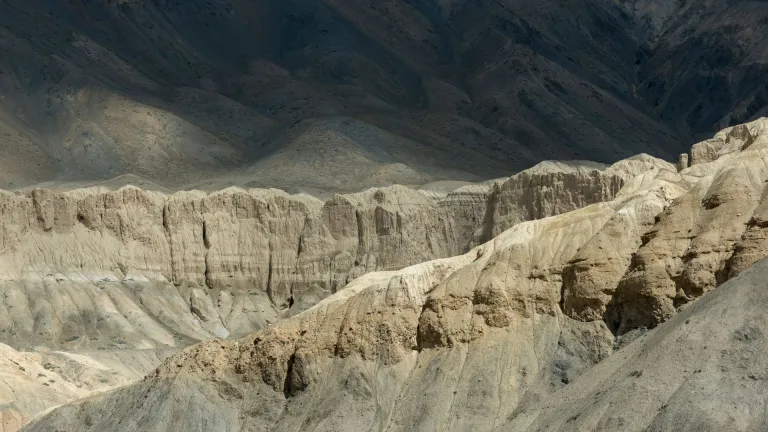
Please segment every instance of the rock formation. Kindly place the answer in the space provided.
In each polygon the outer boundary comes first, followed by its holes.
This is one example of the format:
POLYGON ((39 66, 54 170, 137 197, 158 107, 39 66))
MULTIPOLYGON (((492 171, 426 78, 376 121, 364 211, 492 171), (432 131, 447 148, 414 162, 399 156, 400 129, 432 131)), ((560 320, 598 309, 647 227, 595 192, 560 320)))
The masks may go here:
MULTIPOLYGON (((554 424, 565 431, 573 421, 585 428, 639 427, 655 420, 623 415, 601 418, 599 402, 581 420, 571 412, 582 395, 569 390, 574 381, 587 392, 620 391, 606 380, 579 381, 580 375, 604 368, 615 375, 626 361, 644 362, 637 373, 621 380, 641 379, 651 355, 624 356, 680 327, 679 320, 644 337, 646 330, 661 325, 685 306, 685 315, 704 323, 694 311, 712 306, 686 305, 740 274, 766 254, 762 197, 766 195, 767 119, 722 131, 717 138, 693 147, 694 163, 686 170, 643 156, 606 166, 545 164, 494 184, 466 186, 445 196, 397 187, 335 197, 326 202, 276 192, 229 190, 209 195, 187 192, 159 198, 156 214, 171 250, 167 264, 149 268, 116 265, 125 287, 128 273, 167 279, 158 296, 177 296, 178 312, 186 308, 196 317, 199 335, 170 320, 183 315, 150 311, 145 322, 140 315, 156 297, 146 297, 135 312, 121 314, 144 338, 130 339, 134 347, 165 330, 165 339, 157 337, 145 347, 180 346, 191 340, 262 330, 239 339, 207 341, 180 351, 141 381, 94 398, 64 406, 30 423, 25 430, 287 430, 338 431, 368 428, 392 431, 431 430, 529 430, 554 424), (226 320, 240 297, 268 311, 241 309, 241 326, 226 320), (500 233, 481 245, 471 243, 494 231, 500 233), (242 257, 269 251, 257 261, 247 262, 242 257), (154 319, 167 321, 149 334, 154 319), (562 402, 554 393, 564 388, 562 402)), ((85 221, 110 221, 89 216, 68 225, 56 210, 39 198, 57 195, 36 190, 23 197, 38 224, 36 235, 59 236, 70 228, 86 246, 85 221)), ((694 428, 691 413, 672 413, 654 421, 694 428)), ((139 244, 128 220, 120 231, 94 231, 139 244)), ((120 290, 106 285, 106 293, 123 312, 130 303, 117 301, 120 290)), ((150 254, 137 246, 104 261, 150 254)), ((744 359, 744 370, 754 370, 758 363, 744 359)), ((133 188, 108 194, 143 194, 133 188)), ((662 350, 663 342, 653 342, 648 349, 662 350)), ((151 292, 144 281, 136 292, 151 292)), ((702 326, 697 341, 708 339, 702 326)), ((761 418, 752 416, 742 430, 761 418)), ((711 406, 699 406, 710 417, 711 406)), ((761 337, 750 329, 746 338, 761 337)), ((656 406, 651 397, 643 408, 656 406)))
POLYGON ((765 289, 765 279, 768 275, 768 262, 763 260, 677 315, 667 323, 619 351, 549 398, 519 411, 496 431, 561 431, 586 430, 600 432, 620 430, 626 431, 669 430, 690 432, 708 430, 751 431, 764 429, 767 421, 765 410, 766 355, 768 351, 765 311, 768 306, 768 293, 765 289))
POLYGON ((12 432, 34 417, 27 430, 482 431, 522 430, 765 429, 763 294, 757 290, 768 245, 768 119, 767 31, 768 1, 586 0, 425 1, 421 0, 289 0, 81 1, 5 0, 0 6, 0 218, 0 432, 12 432))
MULTIPOLYGON (((114 191, 96 188, 63 192, 43 190, 0 194, 0 215, 5 222, 0 229, 1 283, 8 294, 0 303, 6 311, 0 333, 12 331, 4 340, 19 348, 41 346, 76 348, 114 346, 113 338, 135 348, 178 346, 198 340, 244 334, 266 327, 282 316, 296 314, 335 292, 360 275, 375 271, 397 270, 417 263, 459 255, 506 224, 549 216, 611 198, 631 175, 623 162, 612 167, 581 167, 577 171, 561 166, 525 171, 495 185, 471 185, 442 196, 397 186, 335 196, 324 203, 307 195, 289 195, 281 191, 233 188, 210 194, 192 191, 169 195, 127 187, 114 191), (102 304, 120 313, 105 315, 102 304), (524 188, 529 196, 514 195, 524 188)), ((648 158, 647 165, 668 168, 668 163, 648 158)))
POLYGON ((632 264, 618 285, 608 322, 621 333, 640 326, 652 327, 668 319, 678 307, 707 293, 766 255, 759 240, 762 230, 759 226, 761 201, 766 189, 768 174, 764 161, 767 155, 768 137, 765 132, 765 121, 761 121, 724 130, 711 140, 695 145, 692 151, 693 155, 712 154, 713 148, 719 157, 706 163, 711 157, 695 157, 693 166, 681 174, 695 184, 689 193, 675 202, 661 214, 655 226, 644 236, 642 245, 632 259, 632 264))
MULTIPOLYGON (((262 424, 281 429, 346 430, 358 425, 379 425, 394 430, 424 430, 433 426, 463 431, 469 424, 486 430, 511 413, 524 398, 548 390, 541 382, 545 378, 561 383, 582 366, 556 371, 550 361, 560 355, 567 362, 573 348, 588 357, 578 360, 590 365, 611 353, 611 335, 602 323, 573 321, 560 312, 562 269, 580 249, 614 219, 627 213, 650 219, 683 190, 675 184, 682 179, 674 171, 654 169, 633 180, 613 202, 595 204, 563 215, 517 224, 489 242, 461 256, 420 264, 395 272, 376 272, 365 275, 309 310, 273 325, 269 330, 239 341, 206 343, 182 352, 129 392, 137 395, 163 382, 172 386, 165 391, 202 395, 223 385, 234 398, 211 421, 222 429, 258 429, 262 424), (206 378, 192 389, 186 378, 182 388, 166 381, 170 375, 206 378), (244 404, 266 408, 241 416, 235 406, 244 404), (489 417, 489 409, 498 411, 489 417)), ((201 417, 185 414, 183 422, 174 427, 152 413, 132 419, 137 429, 177 427, 181 430, 197 430, 201 417)), ((116 421, 90 414, 95 428, 117 428, 116 421)), ((107 396, 108 403, 127 403, 125 391, 107 396)), ((164 403, 158 411, 165 418, 175 418, 175 408, 164 403)))

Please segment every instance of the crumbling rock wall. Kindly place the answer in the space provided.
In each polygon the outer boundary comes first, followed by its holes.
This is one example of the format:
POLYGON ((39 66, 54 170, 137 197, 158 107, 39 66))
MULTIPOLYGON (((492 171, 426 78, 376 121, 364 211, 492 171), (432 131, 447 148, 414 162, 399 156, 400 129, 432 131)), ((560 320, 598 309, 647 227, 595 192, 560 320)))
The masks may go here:
MULTIPOLYGON (((358 430, 362 427, 392 431, 431 430, 497 430, 514 418, 516 430, 525 430, 535 419, 525 412, 612 353, 615 334, 658 325, 689 303, 766 255, 765 202, 768 176, 766 143, 760 135, 751 137, 751 146, 681 170, 646 166, 641 159, 623 165, 630 172, 612 199, 555 216, 519 223, 463 255, 426 262, 399 270, 367 273, 308 310, 240 340, 206 342, 190 348, 169 359, 144 381, 91 401, 63 407, 30 425, 28 430, 48 430, 53 426, 79 430, 111 430, 123 419, 130 419, 133 430, 168 429, 172 417, 175 428, 198 430, 203 419, 221 429, 244 430, 267 429, 329 431, 358 430), (148 411, 138 408, 148 396, 162 409, 148 411), (176 403, 168 394, 185 394, 185 404, 176 403)), ((639 379, 643 371, 622 371, 639 379)), ((389 221, 380 234, 392 233, 389 221)))
POLYGON ((520 222, 550 216, 613 198, 625 182, 648 169, 674 170, 668 163, 650 157, 632 158, 608 168, 595 164, 545 163, 500 182, 467 186, 443 196, 395 186, 333 197, 324 203, 307 195, 290 195, 277 190, 231 188, 210 194, 188 190, 170 195, 127 187, 113 191, 98 187, 59 193, 41 189, 18 193, 0 192, 0 281, 8 294, 0 303, 8 312, 0 331, 5 341, 17 347, 136 347, 179 346, 197 340, 241 335, 270 325, 283 316, 299 313, 366 273, 401 269, 421 262, 461 255, 490 235, 520 222))

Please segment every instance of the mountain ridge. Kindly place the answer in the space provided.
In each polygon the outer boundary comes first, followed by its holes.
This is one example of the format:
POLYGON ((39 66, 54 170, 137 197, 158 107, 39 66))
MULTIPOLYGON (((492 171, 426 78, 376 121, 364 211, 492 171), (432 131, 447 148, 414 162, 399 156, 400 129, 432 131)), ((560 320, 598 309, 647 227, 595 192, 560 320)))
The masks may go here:
MULTIPOLYGON (((689 144, 719 129, 767 114, 760 32, 754 32, 768 12, 760 3, 733 1, 725 8, 721 3, 597 2, 564 5, 552 0, 535 4, 519 0, 482 5, 461 0, 443 4, 400 1, 385 5, 344 1, 222 1, 70 2, 60 5, 36 0, 5 2, 0 11, 4 43, 1 70, 0 132, 6 157, 0 187, 18 187, 53 181, 98 181, 129 173, 171 189, 220 177, 222 186, 233 170, 249 177, 249 169, 273 151, 276 138, 298 122, 345 117, 421 145, 423 151, 443 154, 436 168, 448 163, 453 171, 439 174, 429 180, 475 180, 504 176, 548 159, 598 159, 606 164, 642 151, 671 160, 689 144), (697 18, 706 24, 693 28, 697 18)), ((281 174, 258 186, 278 187, 292 179, 281 174)), ((406 144, 399 150, 407 156, 414 146, 406 144)), ((398 161, 419 172, 405 157, 398 161)))
MULTIPOLYGON (((692 166, 679 170, 669 164, 644 169, 640 164, 615 194, 565 212, 515 222, 488 241, 461 255, 429 261, 396 270, 366 273, 312 307, 240 339, 204 342, 178 352, 140 382, 57 409, 31 422, 24 430, 45 430, 54 427, 90 430, 121 428, 129 430, 202 430, 209 426, 219 430, 357 430, 361 427, 386 430, 527 430, 532 427, 548 428, 549 418, 540 411, 556 403, 560 388, 570 395, 550 418, 564 431, 575 425, 642 430, 646 416, 634 416, 628 408, 601 420, 601 404, 582 419, 572 415, 584 387, 590 395, 594 384, 610 389, 611 379, 578 381, 586 371, 619 368, 630 354, 669 331, 686 334, 682 318, 672 320, 668 331, 664 324, 681 310, 701 311, 711 304, 745 304, 749 300, 728 298, 726 286, 743 282, 739 275, 766 254, 764 226, 749 220, 760 220, 767 181, 765 118, 749 124, 727 129, 692 148, 692 166), (153 409, 138 409, 147 397, 153 409)), ((695 428, 681 402, 663 418, 682 427, 695 428)), ((735 327, 723 327, 722 350, 738 354, 740 347, 728 345, 735 327)), ((647 381, 641 373, 619 372, 622 382, 647 381)), ((664 371, 648 369, 650 357, 633 357, 651 377, 664 371)), ((761 418, 756 410, 740 424, 744 431, 761 418)), ((756 340, 756 350, 765 345, 757 331, 741 337, 756 340)), ((699 350, 707 335, 702 330, 691 341, 699 350)), ((711 327, 705 315, 683 315, 711 327)), ((616 168, 645 161, 642 157, 618 163, 616 168)), ((760 290, 752 281, 742 288, 753 294, 760 290)), ((702 407, 709 417, 715 408, 704 399, 702 407)), ((746 359, 744 365, 749 370, 759 364, 746 359)), ((751 313, 759 313, 761 302, 755 302, 751 313)), ((563 172, 550 172, 546 178, 558 178, 563 172)), ((544 181, 542 191, 552 190, 544 181)))

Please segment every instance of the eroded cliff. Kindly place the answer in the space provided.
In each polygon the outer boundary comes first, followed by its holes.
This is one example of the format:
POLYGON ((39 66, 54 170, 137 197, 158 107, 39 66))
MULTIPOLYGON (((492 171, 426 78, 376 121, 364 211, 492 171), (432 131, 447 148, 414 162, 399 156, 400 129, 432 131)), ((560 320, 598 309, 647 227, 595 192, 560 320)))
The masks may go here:
MULTIPOLYGON (((60 192, 45 190, 0 194, 0 216, 5 221, 0 230, 0 281, 6 293, 0 301, 4 323, 0 327, 5 341, 20 349, 40 345, 67 349, 183 346, 193 341, 247 334, 314 305, 359 276, 374 271, 397 270, 417 263, 459 255, 509 224, 557 214, 611 198, 632 175, 625 161, 612 167, 544 164, 493 184, 467 186, 445 195, 394 186, 348 195, 337 195, 325 202, 306 195, 290 195, 281 191, 233 188, 210 194, 192 190, 168 195, 127 186, 115 191, 97 188, 60 192)), ((669 163, 646 157, 645 165, 672 169, 669 163)))
POLYGON ((569 383, 631 339, 670 318, 678 308, 715 288, 764 256, 761 215, 767 142, 762 121, 722 132, 723 142, 747 142, 719 152, 718 157, 682 170, 641 166, 610 199, 554 216, 518 223, 463 255, 426 262, 400 270, 368 273, 307 310, 241 340, 205 342, 180 352, 139 383, 92 400, 61 408, 28 426, 31 431, 53 426, 95 430, 121 427, 129 429, 202 430, 204 420, 222 430, 357 430, 361 427, 385 430, 526 430, 540 415, 542 401, 569 383), (144 397, 152 397, 152 410, 132 408, 144 397), (170 395, 184 395, 186 404, 177 404, 170 395))

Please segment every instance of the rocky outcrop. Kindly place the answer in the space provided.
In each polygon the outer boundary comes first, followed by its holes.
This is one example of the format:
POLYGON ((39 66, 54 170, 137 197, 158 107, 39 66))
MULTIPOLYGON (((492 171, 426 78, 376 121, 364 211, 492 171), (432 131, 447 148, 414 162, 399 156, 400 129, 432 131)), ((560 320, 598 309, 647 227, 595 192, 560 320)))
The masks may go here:
POLYGON ((619 430, 633 432, 653 430, 690 432, 706 430, 752 431, 762 429, 768 420, 764 409, 766 402, 765 386, 768 348, 765 312, 768 305, 768 293, 765 289, 765 279, 768 275, 768 262, 764 260, 680 313, 664 325, 644 335, 587 372, 573 383, 550 397, 519 411, 497 430, 513 432, 586 430, 600 432, 619 430))
MULTIPOLYGON (((717 153, 719 157, 707 163, 699 162, 680 174, 696 182, 690 192, 676 201, 661 214, 656 224, 644 237, 642 246, 633 257, 631 266, 618 285, 606 320, 621 334, 639 326, 654 327, 676 313, 676 309, 710 291, 766 255, 766 250, 761 240, 764 235, 760 226, 762 211, 761 203, 768 179, 765 160, 768 155, 768 141, 764 132, 765 119, 754 123, 726 130, 718 135, 718 142, 736 147, 722 147, 717 153)), ((711 142, 705 142, 703 148, 710 148, 711 142)))
MULTIPOLYGON (((200 192, 180 192, 170 196, 129 187, 114 191, 94 189, 60 193, 37 189, 26 194, 1 194, 0 217, 9 222, 2 225, 2 284, 17 295, 4 301, 9 310, 6 328, 19 332, 17 342, 33 343, 45 333, 51 333, 45 345, 58 344, 58 337, 83 336, 101 301, 127 316, 134 309, 149 321, 173 329, 174 333, 196 339, 248 332, 265 326, 287 310, 300 311, 330 294, 355 277, 374 270, 400 269, 408 264, 460 254, 452 217, 433 200, 409 188, 393 187, 347 196, 337 196, 325 203, 307 196, 291 196, 279 191, 231 189, 208 195, 200 192), (170 315, 189 323, 172 325, 170 315), (56 300, 58 292, 71 292, 61 300, 56 300), (201 319, 205 324, 191 325, 201 319)), ((140 325, 141 334, 156 342, 174 345, 170 333, 162 337, 140 325)))
POLYGON ((716 134, 714 138, 702 142, 694 145, 691 150, 691 165, 711 162, 727 154, 743 151, 754 144, 764 144, 766 139, 764 128, 767 126, 762 122, 754 122, 749 124, 740 125, 725 129, 716 134))
POLYGON ((568 163, 547 161, 537 165, 514 176, 505 182, 495 184, 490 200, 484 241, 487 241, 520 222, 558 215, 595 203, 609 201, 613 199, 627 180, 650 169, 676 170, 673 165, 647 155, 640 155, 619 162, 609 167, 589 162, 578 162, 568 163))
POLYGON ((209 194, 197 191, 178 192, 171 195, 126 187, 113 191, 98 187, 61 192, 39 189, 23 193, 0 192, 0 242, 0 284, 9 295, 0 299, 0 306, 8 312, 0 319, 2 340, 18 348, 45 346, 68 349, 179 346, 205 339, 247 334, 308 308, 367 272, 397 270, 420 262, 460 255, 493 233, 520 222, 550 216, 614 197, 622 184, 648 168, 672 172, 671 164, 653 158, 640 156, 606 168, 599 165, 547 163, 495 183, 465 186, 442 196, 399 186, 375 189, 351 195, 337 195, 324 202, 306 195, 292 195, 276 190, 232 188, 209 194))
MULTIPOLYGON (((237 341, 210 342, 187 349, 167 362, 143 382, 105 397, 104 403, 118 408, 143 394, 188 394, 191 406, 202 405, 204 394, 217 394, 217 409, 205 413, 219 429, 351 430, 360 425, 377 425, 388 430, 465 430, 470 424, 484 431, 499 424, 529 398, 535 399, 563 385, 591 365, 610 354, 613 337, 601 321, 580 322, 561 313, 563 270, 583 247, 599 235, 609 236, 616 231, 615 222, 632 215, 645 222, 685 190, 683 178, 672 171, 654 169, 631 181, 613 201, 595 204, 555 217, 517 224, 491 241, 457 257, 432 261, 393 272, 372 272, 357 279, 342 290, 299 315, 275 323, 269 329, 237 341)), ((133 421, 136 429, 198 430, 201 417, 164 399, 153 413, 144 412, 133 421), (171 426, 166 418, 183 419, 171 426)), ((84 410, 91 419, 93 428, 116 428, 120 414, 107 418, 89 405, 55 411, 53 417, 62 427, 77 428, 82 425, 71 410, 84 410)), ((49 424, 41 421, 30 430, 49 424)))
POLYGON ((459 188, 449 193, 443 198, 438 201, 438 205, 454 216, 454 226, 456 230, 458 245, 462 247, 462 253, 478 244, 482 243, 486 224, 493 221, 486 220, 490 205, 489 198, 493 192, 494 182, 485 184, 470 185, 459 188))
MULTIPOLYGON (((598 403, 579 420, 583 392, 598 400, 628 400, 619 394, 601 399, 604 390, 634 395, 625 388, 611 390, 611 383, 639 380, 646 369, 662 377, 647 361, 690 355, 675 342, 664 342, 664 329, 653 333, 661 340, 648 345, 643 338, 626 349, 642 358, 634 371, 619 367, 632 360, 620 353, 608 367, 609 381, 590 374, 579 392, 567 390, 569 384, 628 340, 669 319, 684 305, 714 289, 765 255, 763 224, 767 150, 758 131, 751 146, 683 170, 647 168, 637 161, 623 165, 634 170, 612 199, 555 216, 515 224, 490 241, 456 257, 435 260, 398 270, 367 273, 311 308, 240 340, 206 342, 180 352, 141 382, 96 399, 65 406, 30 424, 27 430, 46 430, 52 427, 81 430, 111 430, 120 425, 128 430, 200 430, 204 420, 221 430, 358 430, 363 427, 393 431, 430 430, 523 430, 549 427, 550 422, 567 431, 572 424, 605 429, 667 421, 667 417, 602 416, 606 408, 598 403), (152 410, 135 408, 151 397, 152 410), (551 395, 563 386, 565 398, 551 395), (183 395, 185 404, 173 402, 183 395)), ((711 331, 722 348, 706 351, 723 354, 728 369, 747 351, 730 350, 721 336, 749 342, 760 339, 758 330, 729 327, 727 334, 693 324, 694 334, 687 330, 688 321, 676 320, 675 329, 698 347, 711 331)), ((722 289, 717 295, 686 309, 687 316, 713 302, 727 304, 716 316, 738 313, 732 305, 749 303, 745 298, 731 303, 722 289)), ((646 387, 641 408, 659 410, 654 386, 646 387)), ((682 406, 690 399, 673 396, 675 379, 662 378, 670 400, 682 406)), ((689 377, 705 368, 690 369, 692 362, 674 363, 689 377)), ((761 305, 754 287, 747 293, 761 305)), ((746 128, 759 131, 763 120, 746 128)))
MULTIPOLYGON (((60 382, 67 387, 49 398, 45 383, 17 379, 7 381, 20 400, 1 411, 9 432, 45 408, 131 381, 154 366, 168 353, 202 340, 234 338, 276 325, 283 318, 298 314, 333 294, 349 296, 358 288, 366 292, 357 310, 365 320, 337 315, 315 324, 324 346, 292 339, 309 347, 305 352, 293 346, 286 352, 291 372, 265 371, 270 388, 282 389, 280 395, 299 393, 312 380, 305 368, 321 354, 329 359, 362 356, 370 362, 383 361, 395 368, 411 355, 413 346, 424 348, 448 337, 430 334, 431 316, 422 310, 425 303, 437 308, 442 299, 427 299, 427 291, 450 273, 475 261, 476 273, 487 260, 474 255, 460 256, 476 245, 500 223, 509 224, 545 217, 615 195, 610 182, 625 182, 647 170, 633 168, 638 162, 633 159, 619 163, 624 174, 616 175, 616 169, 595 165, 574 169, 568 164, 545 164, 507 179, 462 187, 446 194, 395 186, 346 195, 336 195, 324 202, 306 195, 292 195, 276 190, 230 188, 214 193, 187 191, 167 194, 128 187, 112 190, 98 187, 61 192, 41 189, 13 193, 0 191, 0 317, 0 340, 16 349, 31 351, 60 350, 80 357, 67 368, 96 368, 99 382, 83 384, 68 375, 60 382), (395 304, 399 319, 370 327, 368 317, 390 315, 395 304), (454 256, 424 273, 424 266, 401 270, 415 264, 454 256), (379 293, 367 286, 377 280, 386 285, 387 299, 382 304, 379 293), (584 200, 573 199, 582 190, 608 190, 584 200), (504 191, 520 191, 524 183, 530 188, 525 196, 504 191), (138 369, 126 369, 131 361, 142 366, 138 369), (343 335, 334 333, 342 326, 349 326, 343 335)), ((605 329, 590 322, 585 329, 567 326, 564 334, 603 334, 597 343, 606 348, 605 329)), ((555 275, 541 309, 555 314, 559 296, 555 275)), ((660 173, 669 169, 667 163, 651 158, 645 161, 660 173)), ((474 285, 476 274, 466 271, 460 282, 474 285)), ((498 292, 485 293, 491 303, 498 292)), ((353 313, 339 308, 338 315, 353 313)))
POLYGON ((563 312, 572 318, 584 321, 602 321, 608 305, 613 298, 618 284, 627 271, 633 256, 642 243, 648 232, 654 228, 656 219, 673 199, 685 194, 688 184, 680 176, 667 171, 661 171, 658 177, 651 179, 647 176, 638 177, 627 185, 618 196, 624 197, 653 186, 653 182, 665 182, 655 190, 657 195, 634 197, 634 205, 616 213, 600 232, 583 245, 575 256, 566 266, 563 271, 563 312))

